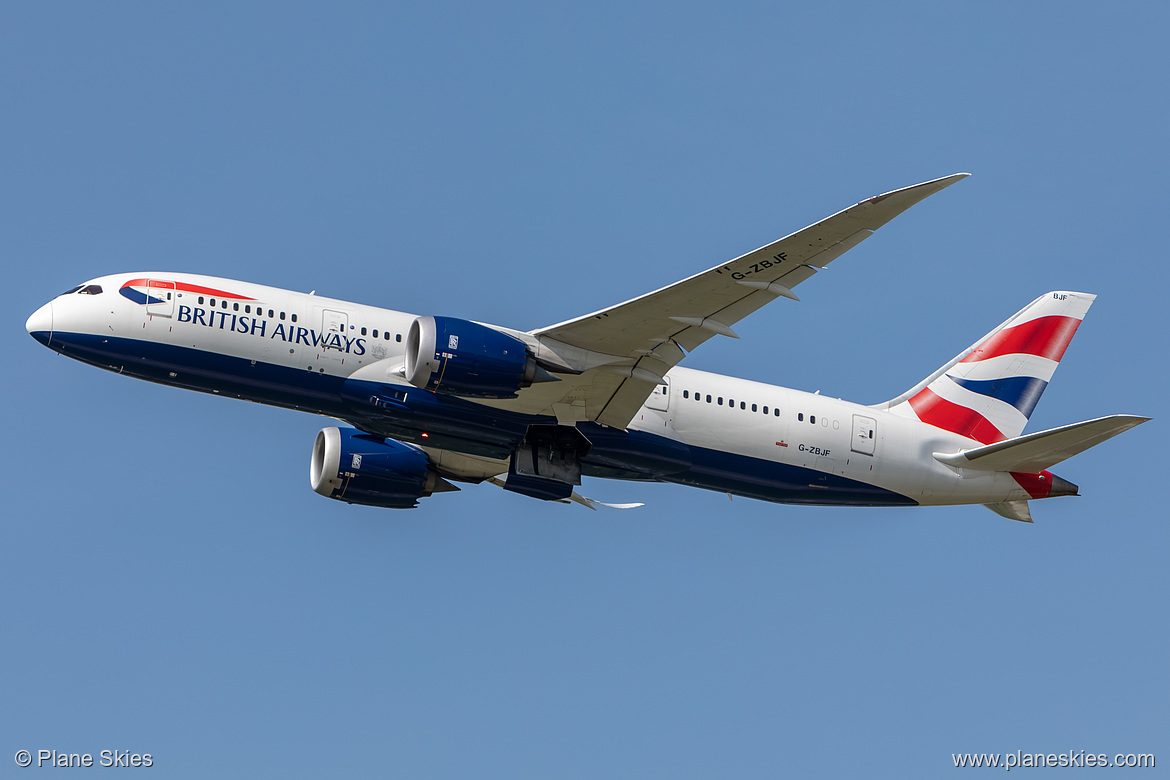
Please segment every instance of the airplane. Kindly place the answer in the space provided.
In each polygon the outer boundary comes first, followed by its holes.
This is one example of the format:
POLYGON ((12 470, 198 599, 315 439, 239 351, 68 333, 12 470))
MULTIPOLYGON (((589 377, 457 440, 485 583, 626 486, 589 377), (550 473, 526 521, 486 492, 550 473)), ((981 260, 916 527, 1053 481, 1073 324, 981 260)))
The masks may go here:
POLYGON ((41 344, 67 357, 134 378, 333 417, 347 425, 321 429, 311 449, 310 486, 319 494, 351 504, 413 509, 423 497, 459 489, 455 483, 492 483, 514 493, 548 501, 626 508, 642 504, 602 504, 576 492, 583 476, 679 484, 777 503, 846 506, 916 506, 982 504, 1003 517, 1031 523, 1030 500, 1079 494, 1078 487, 1048 470, 1064 460, 1150 419, 1132 415, 1111 415, 1025 435, 1023 429, 1095 296, 1071 291, 1046 292, 902 394, 881 404, 867 405, 679 366, 686 355, 716 336, 735 338, 735 323, 774 300, 799 301, 793 290, 908 208, 969 175, 960 173, 878 195, 724 264, 606 309, 528 332, 445 316, 418 315, 239 281, 177 272, 139 272, 94 278, 52 299, 29 317, 25 328, 41 344))

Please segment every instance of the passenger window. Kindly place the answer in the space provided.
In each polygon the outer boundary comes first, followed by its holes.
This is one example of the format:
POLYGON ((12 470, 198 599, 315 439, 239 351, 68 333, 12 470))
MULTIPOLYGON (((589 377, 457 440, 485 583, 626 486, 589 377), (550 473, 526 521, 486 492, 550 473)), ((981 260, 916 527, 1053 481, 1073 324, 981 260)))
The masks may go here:
POLYGON ((228 303, 226 300, 222 300, 224 301, 221 301, 221 308, 226 310, 228 307, 228 303))
POLYGON ((723 404, 723 397, 718 397, 717 400, 717 404, 722 406, 723 404))
POLYGON ((804 416, 803 413, 798 413, 798 421, 802 421, 804 420, 804 416))
POLYGON ((810 415, 810 424, 816 424, 816 419, 815 415, 810 415))
POLYGON ((274 311, 274 310, 269 309, 268 312, 268 317, 271 318, 275 316, 274 311))
POLYGON ((746 408, 746 403, 742 401, 740 403, 740 408, 741 410, 745 410, 746 408))
POLYGON ((402 337, 401 334, 396 334, 396 340, 397 342, 401 342, 402 341, 402 337))
POLYGON ((281 311, 279 314, 279 319, 281 320, 285 320, 286 316, 286 312, 281 311))
POLYGON ((768 414, 768 406, 765 405, 763 408, 763 412, 765 415, 768 414))
POLYGON ((684 399, 688 399, 689 397, 689 392, 688 390, 684 390, 682 394, 682 395, 684 399))
POLYGON ((204 297, 199 295, 198 300, 198 304, 203 306, 204 302, 204 297))
POLYGON ((296 321, 297 323, 297 315, 298 314, 294 313, 291 316, 291 321, 295 323, 296 321))
POLYGON ((379 333, 378 329, 373 329, 372 333, 372 337, 374 338, 378 338, 379 333))
POLYGON ((251 313, 251 309, 250 305, 245 305, 245 313, 249 314, 251 313))
MULTIPOLYGON (((778 417, 780 416, 780 412, 779 408, 775 408, 774 411, 774 416, 778 417)), ((765 407, 765 411, 766 413, 766 409, 765 407)))
POLYGON ((213 298, 211 298, 209 303, 210 307, 215 307, 216 305, 216 300, 213 298))
POLYGON ((363 336, 367 335, 367 328, 364 326, 360 328, 360 334, 363 336))
POLYGON ((711 403, 712 401, 712 396, 709 394, 707 394, 706 397, 706 401, 707 403, 711 403))
POLYGON ((751 411, 756 412, 758 411, 757 404, 753 403, 751 407, 751 411))
POLYGON ((233 311, 239 311, 239 306, 238 302, 234 303, 233 304, 233 311))

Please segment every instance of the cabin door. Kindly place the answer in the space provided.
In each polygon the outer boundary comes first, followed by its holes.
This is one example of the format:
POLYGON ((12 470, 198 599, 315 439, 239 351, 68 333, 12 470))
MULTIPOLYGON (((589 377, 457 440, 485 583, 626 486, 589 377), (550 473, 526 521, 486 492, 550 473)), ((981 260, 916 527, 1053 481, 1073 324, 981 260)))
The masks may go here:
POLYGON ((669 379, 665 378, 664 383, 656 386, 648 399, 646 403, 647 408, 664 412, 668 410, 669 396, 669 379))
POLYGON ((853 430, 851 442, 851 450, 856 453, 870 455, 874 455, 876 440, 876 423, 874 419, 858 415, 853 415, 853 430))
POLYGON ((339 352, 345 352, 346 338, 348 331, 348 317, 346 313, 334 310, 322 309, 321 340, 322 345, 325 350, 333 350, 339 352))
POLYGON ((147 301, 146 310, 149 317, 172 317, 174 312, 176 287, 174 282, 151 279, 147 281, 147 301))

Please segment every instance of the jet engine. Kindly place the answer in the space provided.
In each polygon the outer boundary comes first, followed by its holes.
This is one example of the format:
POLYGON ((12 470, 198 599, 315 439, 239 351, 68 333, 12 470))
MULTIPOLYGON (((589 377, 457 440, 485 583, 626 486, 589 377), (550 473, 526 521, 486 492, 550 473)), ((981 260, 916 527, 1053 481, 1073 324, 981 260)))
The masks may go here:
POLYGON ((311 487, 319 494, 349 503, 389 508, 414 508, 419 499, 435 493, 459 489, 444 480, 432 470, 428 457, 421 449, 395 440, 362 433, 354 429, 330 427, 320 431, 316 437, 311 458, 310 477, 311 487))
POLYGON ((513 337, 489 327, 468 321, 447 317, 421 316, 413 321, 408 331, 405 358, 405 377, 414 386, 441 394, 464 397, 500 399, 516 397, 519 390, 529 387, 534 381, 556 381, 556 377, 539 367, 524 343, 513 337))

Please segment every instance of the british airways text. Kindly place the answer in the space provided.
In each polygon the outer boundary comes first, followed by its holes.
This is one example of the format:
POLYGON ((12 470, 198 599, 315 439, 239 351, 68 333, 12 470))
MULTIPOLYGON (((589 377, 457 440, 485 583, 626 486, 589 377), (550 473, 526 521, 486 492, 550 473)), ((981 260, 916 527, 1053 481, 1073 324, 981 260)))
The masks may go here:
POLYGON ((279 339, 287 343, 298 343, 312 347, 335 349, 358 356, 365 354, 365 338, 350 338, 339 332, 319 334, 313 329, 279 323, 268 333, 269 320, 240 315, 225 311, 210 310, 179 304, 177 322, 195 324, 263 338, 279 339))

